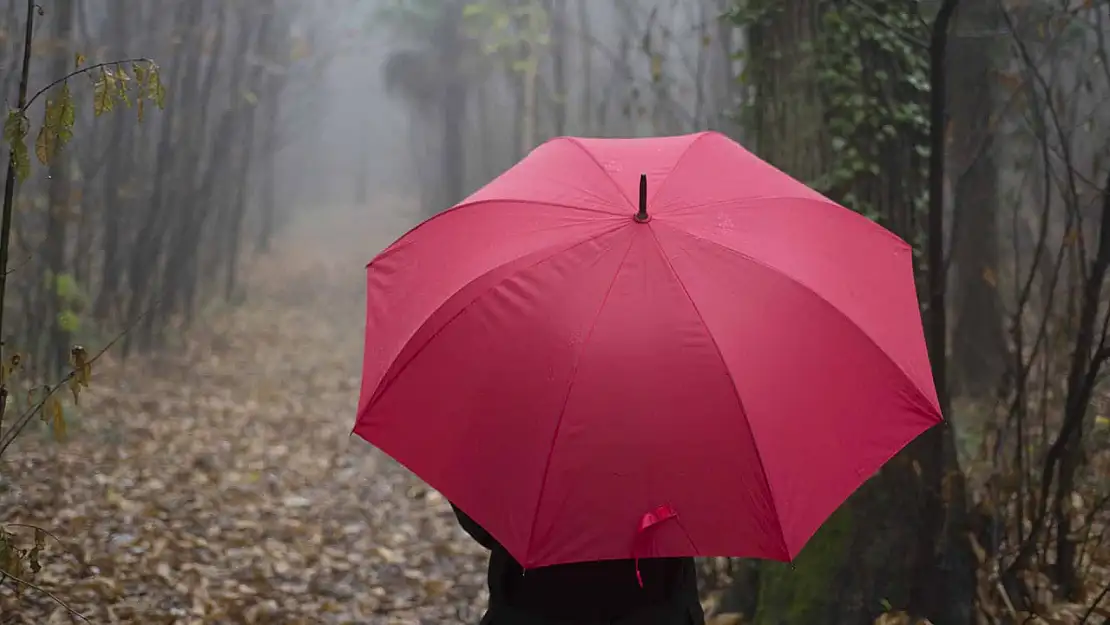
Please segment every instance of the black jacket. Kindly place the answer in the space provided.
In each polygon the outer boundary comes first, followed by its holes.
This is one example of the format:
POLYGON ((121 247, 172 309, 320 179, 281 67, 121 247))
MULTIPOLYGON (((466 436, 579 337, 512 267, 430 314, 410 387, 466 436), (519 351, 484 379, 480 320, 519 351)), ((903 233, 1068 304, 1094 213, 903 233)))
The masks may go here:
POLYGON ((488 581, 490 596, 489 609, 480 623, 489 625, 704 625, 704 616, 698 598, 695 562, 693 558, 643 559, 638 562, 644 587, 637 581, 635 561, 631 560, 602 561, 551 566, 526 571, 489 533, 454 505, 457 520, 467 533, 491 552, 488 581))

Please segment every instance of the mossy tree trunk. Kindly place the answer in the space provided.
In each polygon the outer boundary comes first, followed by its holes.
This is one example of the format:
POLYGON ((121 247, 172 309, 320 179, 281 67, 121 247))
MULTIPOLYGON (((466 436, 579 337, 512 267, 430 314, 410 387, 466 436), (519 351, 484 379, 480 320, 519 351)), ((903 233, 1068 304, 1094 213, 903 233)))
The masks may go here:
MULTIPOLYGON (((733 19, 748 29, 746 84, 751 90, 747 122, 760 156, 839 202, 868 215, 916 246, 920 238, 920 219, 927 197, 928 94, 922 81, 927 80, 928 54, 890 31, 891 23, 920 31, 920 16, 907 16, 904 3, 868 0, 861 4, 828 0, 773 0, 753 14, 751 1, 733 19)), ((735 594, 755 594, 753 622, 762 625, 866 625, 888 610, 903 610, 933 618, 938 625, 970 623, 970 594, 951 591, 958 580, 970 591, 974 586, 973 568, 962 540, 943 540, 953 527, 940 504, 942 479, 962 480, 954 456, 946 455, 945 466, 932 471, 935 448, 951 448, 951 431, 936 427, 896 457, 860 489, 820 529, 793 565, 759 563, 757 576, 743 575, 735 594), (938 595, 950 596, 951 601, 937 602, 938 595)), ((960 498, 952 498, 952 507, 962 509, 960 498)), ((908 31, 925 40, 928 33, 908 31)))
POLYGON ((779 9, 766 8, 762 17, 749 26, 747 47, 749 51, 745 82, 753 90, 746 102, 749 106, 747 122, 754 140, 754 148, 761 157, 804 181, 815 180, 826 171, 831 158, 827 128, 824 121, 825 105, 818 87, 819 68, 814 48, 819 42, 823 0, 784 0, 779 9))

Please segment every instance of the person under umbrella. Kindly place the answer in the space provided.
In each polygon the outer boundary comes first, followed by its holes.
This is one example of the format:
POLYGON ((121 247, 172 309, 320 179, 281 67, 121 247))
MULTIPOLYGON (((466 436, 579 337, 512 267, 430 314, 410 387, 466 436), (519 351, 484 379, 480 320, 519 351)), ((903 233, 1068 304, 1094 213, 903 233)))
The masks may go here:
POLYGON ((377 256, 367 267, 367 312, 362 387, 354 432, 405 466, 467 514, 459 517, 472 535, 491 549, 491 608, 485 623, 695 623, 693 557, 733 557, 793 561, 829 514, 908 442, 942 421, 918 307, 911 246, 881 226, 808 188, 717 132, 645 139, 554 138, 461 203, 416 227, 377 256))
POLYGON ((698 594, 695 562, 693 558, 655 558, 640 560, 610 560, 549 566, 526 571, 488 532, 452 503, 457 520, 466 533, 491 552, 488 575, 489 607, 480 625, 602 625, 704 625, 705 618, 698 594))

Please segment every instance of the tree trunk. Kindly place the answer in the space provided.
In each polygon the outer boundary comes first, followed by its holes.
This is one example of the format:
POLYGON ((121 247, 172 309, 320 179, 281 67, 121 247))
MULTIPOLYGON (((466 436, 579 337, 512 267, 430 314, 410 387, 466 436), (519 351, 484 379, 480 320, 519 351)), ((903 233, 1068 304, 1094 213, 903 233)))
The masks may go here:
POLYGON ((444 72, 446 83, 440 105, 443 124, 442 150, 440 162, 443 187, 442 203, 436 210, 446 209, 463 199, 465 184, 465 147, 464 136, 468 91, 464 79, 457 70, 459 60, 464 52, 460 29, 462 9, 458 0, 447 0, 441 24, 439 46, 441 68, 451 68, 444 72))
POLYGON ((992 142, 994 131, 992 115, 994 101, 992 85, 996 83, 994 62, 998 46, 996 39, 980 33, 996 29, 999 24, 998 8, 991 2, 966 2, 959 11, 950 41, 949 58, 960 59, 950 67, 949 111, 951 146, 950 174, 954 191, 954 208, 952 245, 954 317, 952 344, 952 381, 959 386, 952 391, 988 401, 998 390, 1007 359, 1007 344, 997 283, 999 272, 998 195, 998 174, 992 142))
MULTIPOLYGON (((226 273, 224 289, 224 299, 232 302, 235 298, 241 251, 240 246, 244 221, 248 206, 248 190, 251 185, 257 151, 258 102, 245 106, 240 119, 243 130, 239 153, 240 157, 233 202, 229 218, 229 226, 226 230, 226 273)), ((246 13, 244 21, 245 25, 258 18, 258 32, 254 38, 256 54, 261 58, 271 58, 274 46, 272 30, 275 8, 272 0, 259 8, 260 17, 256 14, 246 13)), ((248 89, 254 94, 266 94, 265 83, 267 79, 261 69, 256 69, 248 81, 248 89)))
MULTIPOLYGON (((174 113, 172 103, 185 102, 182 90, 187 72, 176 73, 169 92, 170 104, 162 115, 155 160, 154 185, 149 204, 137 233, 129 264, 128 279, 131 292, 127 310, 127 322, 143 319, 140 325, 124 336, 123 347, 125 355, 136 345, 141 348, 148 347, 151 342, 155 315, 147 308, 155 303, 153 279, 158 275, 159 250, 162 242, 170 189, 176 185, 172 175, 176 171, 174 113)), ((188 35, 193 32, 200 20, 200 1, 179 4, 175 20, 188 35)), ((186 65, 187 49, 181 45, 170 67, 182 67, 186 65)))
POLYGON ((525 80, 523 74, 512 69, 510 62, 506 62, 506 77, 511 93, 513 105, 512 161, 519 161, 526 153, 521 149, 525 144, 524 132, 526 115, 525 96, 525 80))
MULTIPOLYGON (((180 191, 167 200, 168 212, 162 219, 158 239, 163 242, 157 252, 161 278, 158 282, 158 301, 152 308, 157 314, 150 314, 143 321, 160 321, 162 326, 181 310, 182 305, 187 299, 187 287, 179 267, 164 260, 167 256, 163 250, 191 244, 180 240, 190 231, 190 222, 194 220, 201 204, 212 200, 197 196, 196 188, 200 165, 210 147, 207 132, 189 132, 177 140, 178 157, 168 175, 180 191)), ((223 3, 216 3, 215 26, 210 60, 206 64, 202 62, 201 55, 194 52, 185 66, 185 84, 189 86, 179 112, 181 129, 206 129, 214 90, 225 29, 223 3)), ((197 0, 199 12, 193 42, 203 46, 206 39, 208 18, 203 7, 214 5, 197 0)), ((194 252, 200 252, 200 247, 193 247, 194 252)))
POLYGON ((528 154, 536 145, 537 105, 537 70, 538 58, 533 44, 527 42, 524 46, 527 56, 525 62, 527 67, 521 72, 522 90, 522 109, 521 122, 522 126, 520 152, 521 156, 528 154))
POLYGON ((581 109, 582 128, 581 132, 586 135, 592 135, 595 131, 594 117, 595 113, 593 97, 593 45, 589 15, 586 0, 579 0, 577 7, 578 11, 577 20, 581 35, 577 44, 581 50, 582 76, 583 87, 581 109))
MULTIPOLYGON (((123 273, 122 254, 124 245, 122 219, 131 203, 131 196, 127 191, 132 185, 134 175, 131 171, 133 120, 116 117, 109 122, 112 129, 111 142, 121 148, 108 159, 105 184, 103 190, 103 261, 101 267, 100 285, 94 309, 94 316, 102 322, 110 319, 118 310, 120 279, 123 273)), ((122 11, 111 20, 114 26, 112 33, 116 51, 121 55, 125 54, 129 39, 129 27, 130 15, 122 11)))
POLYGON ((483 183, 496 177, 499 171, 499 160, 493 139, 493 130, 494 124, 491 123, 491 101, 489 91, 489 85, 477 85, 475 90, 477 113, 477 131, 478 148, 481 155, 482 166, 480 172, 481 182, 483 183))
MULTIPOLYGON (((50 164, 46 233, 43 248, 49 279, 47 283, 48 293, 44 301, 48 317, 51 321, 48 342, 43 361, 43 370, 53 375, 65 365, 71 339, 71 327, 68 323, 68 302, 64 299, 60 289, 61 279, 68 274, 66 252, 68 224, 71 211, 71 154, 63 149, 50 164)), ((64 76, 70 69, 70 52, 75 8, 73 0, 60 0, 52 4, 55 14, 51 16, 54 23, 53 40, 61 45, 55 50, 50 70, 52 76, 64 76)))
POLYGON ((737 81, 732 78, 733 74, 734 57, 738 53, 735 28, 729 20, 719 18, 716 25, 716 41, 715 52, 710 61, 711 92, 713 96, 714 120, 710 127, 739 140, 740 129, 729 114, 738 104, 736 100, 737 81))
MULTIPOLYGON (((793 566, 764 563, 758 575, 757 604, 753 622, 762 625, 863 625, 872 623, 888 606, 932 617, 937 624, 958 625, 969 622, 970 604, 957 594, 950 599, 957 607, 942 604, 920 605, 920 586, 945 585, 954 578, 946 566, 972 575, 966 586, 973 588, 973 563, 922 553, 921 545, 948 545, 924 516, 933 500, 935 486, 919 475, 920 465, 946 432, 936 427, 887 464, 840 507, 809 542, 793 566)), ((837 7, 818 0, 782 0, 782 6, 749 29, 750 76, 755 92, 752 129, 760 156, 802 181, 815 181, 835 166, 828 120, 842 114, 821 90, 819 74, 825 12, 837 7)), ((915 240, 914 201, 927 191, 920 160, 911 156, 925 139, 917 132, 906 130, 895 139, 873 144, 871 136, 854 137, 862 154, 873 154, 878 173, 863 174, 827 193, 838 202, 848 195, 877 211, 879 220, 909 240, 915 240)), ((880 47, 865 47, 858 52, 866 74, 897 71, 900 62, 880 47)), ((920 92, 890 93, 878 84, 861 85, 878 97, 911 98, 923 105, 920 92)), ((883 3, 871 1, 867 3, 878 16, 896 10, 883 3)), ((945 466, 945 475, 958 474, 958 466, 945 466)), ((751 590, 742 586, 735 588, 736 595, 751 590)))
MULTIPOLYGON (((975 597, 977 563, 970 544, 969 504, 964 475, 959 467, 948 384, 947 275, 944 218, 945 213, 944 188, 946 161, 948 58, 948 35, 951 20, 960 0, 943 0, 930 29, 929 59, 928 138, 927 226, 925 231, 927 272, 926 337, 932 372, 942 413, 948 420, 944 427, 934 427, 909 446, 921 478, 920 482, 925 500, 921 514, 922 524, 915 547, 917 566, 912 578, 910 610, 943 623, 963 624, 971 622, 975 597)), ((909 223, 914 223, 912 209, 909 223)))
POLYGON ((179 243, 168 250, 167 265, 179 269, 184 286, 186 324, 192 321, 197 295, 198 282, 215 274, 210 271, 200 276, 200 266, 206 260, 199 251, 205 230, 211 219, 212 214, 218 211, 217 205, 210 199, 227 190, 221 183, 223 170, 231 166, 231 154, 234 150, 233 145, 236 138, 234 113, 230 110, 224 112, 217 124, 216 143, 213 148, 211 161, 204 173, 196 195, 210 200, 199 203, 179 243))
MULTIPOLYGON (((275 172, 277 159, 280 112, 280 101, 281 89, 277 88, 271 95, 267 104, 268 108, 264 151, 265 160, 262 166, 260 186, 260 211, 260 227, 256 247, 257 251, 264 253, 269 251, 275 233, 276 223, 277 201, 275 191, 276 181, 275 172)), ((363 180, 360 184, 361 194, 360 204, 365 204, 368 200, 368 185, 369 162, 359 174, 363 180)))
POLYGON ((553 108, 554 136, 566 135, 567 111, 567 104, 569 96, 569 88, 567 82, 566 58, 567 54, 566 13, 566 0, 547 2, 547 9, 552 25, 552 40, 553 108))

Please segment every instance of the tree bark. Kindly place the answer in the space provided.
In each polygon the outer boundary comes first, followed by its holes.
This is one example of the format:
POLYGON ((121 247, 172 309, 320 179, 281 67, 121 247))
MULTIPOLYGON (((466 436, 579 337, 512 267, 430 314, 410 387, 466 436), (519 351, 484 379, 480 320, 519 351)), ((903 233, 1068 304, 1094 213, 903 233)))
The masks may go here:
POLYGON ((463 199, 465 183, 465 147, 464 136, 468 91, 465 79, 458 70, 459 60, 464 53, 461 29, 462 9, 458 0, 446 0, 440 28, 439 47, 440 66, 444 69, 444 86, 440 103, 443 136, 440 163, 443 185, 442 203, 436 210, 446 209, 463 199))
MULTIPOLYGON (((135 244, 130 256, 128 275, 128 285, 131 291, 127 309, 127 322, 142 319, 142 323, 124 336, 123 349, 125 357, 135 345, 142 348, 150 347, 155 315, 147 308, 155 303, 153 282, 159 268, 159 250, 164 234, 164 224, 168 218, 169 189, 176 185, 172 175, 176 172, 174 113, 172 103, 185 101, 181 87, 186 84, 186 72, 176 73, 169 91, 170 105, 161 116, 155 160, 154 184, 148 205, 134 240, 135 244)), ((174 23, 180 24, 185 36, 191 34, 200 22, 202 10, 199 1, 179 4, 174 23)), ((180 67, 186 65, 187 49, 181 45, 171 66, 180 67)))
POLYGON ((997 281, 999 276, 998 175, 993 146, 994 63, 998 46, 994 38, 982 36, 982 32, 996 29, 1000 21, 995 2, 969 2, 960 9, 951 38, 949 58, 959 59, 950 69, 948 102, 952 159, 948 168, 954 191, 952 251, 954 316, 952 343, 952 380, 959 386, 952 391, 988 401, 998 390, 1007 361, 1007 345, 997 281))
POLYGON ((595 131, 594 117, 595 113, 593 95, 593 45, 588 8, 585 0, 579 0, 577 6, 577 22, 582 35, 579 39, 579 46, 581 50, 582 76, 583 89, 582 94, 581 108, 582 132, 587 135, 592 135, 595 131))
MULTIPOLYGON (((102 229, 104 258, 101 267, 100 284, 94 308, 94 317, 103 323, 118 315, 122 294, 120 290, 121 278, 124 273, 123 259, 126 240, 124 229, 124 215, 128 213, 133 201, 135 174, 132 170, 133 153, 136 148, 132 119, 116 118, 111 120, 111 134, 110 143, 120 148, 107 159, 105 183, 103 190, 102 229)), ((126 56, 130 38, 130 23, 133 18, 129 12, 112 7, 112 22, 113 51, 121 56, 126 56)))
POLYGON ((553 102, 554 136, 561 136, 566 134, 567 113, 567 104, 569 93, 566 58, 567 54, 566 13, 566 0, 559 0, 547 2, 548 11, 552 28, 552 44, 553 102))
MULTIPOLYGON (((65 365, 71 339, 70 329, 62 322, 67 303, 60 292, 59 280, 68 273, 68 267, 66 250, 71 208, 71 154, 64 150, 55 156, 49 167, 49 182, 46 233, 43 248, 49 279, 46 286, 48 290, 43 302, 50 322, 49 339, 42 363, 45 371, 53 375, 65 365)), ((75 7, 73 0, 59 0, 53 4, 53 40, 61 44, 55 51, 50 70, 52 76, 64 76, 70 69, 70 58, 75 7)))

